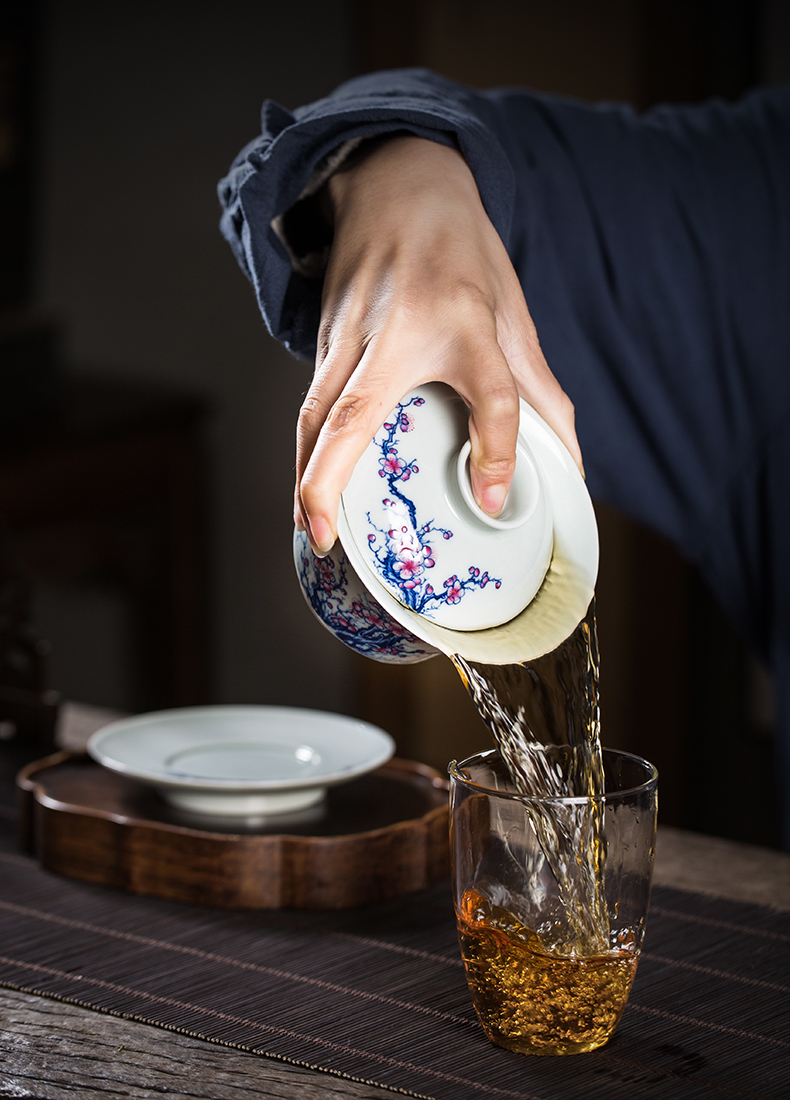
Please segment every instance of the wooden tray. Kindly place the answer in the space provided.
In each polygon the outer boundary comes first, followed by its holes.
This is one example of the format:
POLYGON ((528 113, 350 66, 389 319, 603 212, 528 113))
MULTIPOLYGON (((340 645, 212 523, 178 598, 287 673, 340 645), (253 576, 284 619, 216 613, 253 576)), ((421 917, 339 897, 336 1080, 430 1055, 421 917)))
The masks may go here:
POLYGON ((213 906, 260 909, 289 907, 324 909, 355 907, 425 888, 449 872, 448 813, 448 784, 434 768, 395 758, 367 776, 330 789, 323 805, 249 831, 199 819, 169 808, 150 788, 105 769, 83 753, 61 752, 27 765, 17 776, 22 844, 47 868, 56 873, 138 893, 213 906))

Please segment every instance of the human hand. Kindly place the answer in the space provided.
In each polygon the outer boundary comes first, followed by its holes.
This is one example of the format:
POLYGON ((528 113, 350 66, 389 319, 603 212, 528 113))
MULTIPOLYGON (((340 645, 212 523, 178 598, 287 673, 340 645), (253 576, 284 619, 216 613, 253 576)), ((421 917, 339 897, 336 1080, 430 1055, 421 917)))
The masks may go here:
POLYGON ((581 469, 581 456, 575 432, 573 406, 546 365, 520 284, 501 240, 485 212, 473 176, 459 152, 426 139, 399 135, 374 148, 357 164, 332 176, 326 186, 334 220, 334 238, 325 280, 315 374, 298 419, 295 525, 306 528, 314 552, 324 556, 336 541, 338 500, 357 462, 387 416, 405 394, 428 381, 444 381, 460 395, 470 410, 471 484, 477 503, 491 516, 500 513, 514 472, 519 415, 518 395, 527 400, 555 430, 581 469))

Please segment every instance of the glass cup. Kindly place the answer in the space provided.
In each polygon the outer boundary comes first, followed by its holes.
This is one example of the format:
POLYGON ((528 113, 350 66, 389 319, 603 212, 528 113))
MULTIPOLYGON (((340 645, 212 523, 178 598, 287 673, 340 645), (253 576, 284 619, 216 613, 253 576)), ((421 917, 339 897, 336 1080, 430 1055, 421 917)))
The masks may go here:
POLYGON ((499 1046, 521 1053, 555 1055, 588 1052, 604 1045, 611 1036, 626 1005, 642 945, 651 884, 657 816, 657 770, 640 757, 604 749, 605 795, 590 798, 526 797, 517 793, 497 751, 484 752, 449 766, 451 785, 451 844, 455 908, 462 955, 473 1002, 484 1031, 499 1046))

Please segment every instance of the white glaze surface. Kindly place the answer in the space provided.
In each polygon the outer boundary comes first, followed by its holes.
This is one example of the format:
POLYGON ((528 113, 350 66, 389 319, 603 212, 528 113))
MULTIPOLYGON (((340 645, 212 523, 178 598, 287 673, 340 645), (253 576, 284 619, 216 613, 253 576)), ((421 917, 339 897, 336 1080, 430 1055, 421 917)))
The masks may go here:
POLYGON ((483 629, 509 621, 528 605, 542 584, 552 555, 552 498, 556 488, 546 486, 540 456, 535 454, 526 421, 518 438, 514 479, 500 517, 488 517, 474 502, 468 471, 469 441, 467 408, 458 395, 448 386, 430 382, 401 399, 358 462, 341 499, 347 537, 353 542, 353 549, 343 540, 349 559, 356 565, 355 556, 365 560, 384 588, 407 609, 445 628, 466 631, 483 629))
MULTIPOLYGON (((543 419, 521 400, 521 427, 539 467, 551 503, 553 548, 549 568, 535 597, 514 618, 502 624, 471 632, 443 626, 404 605, 382 581, 351 532, 343 499, 338 518, 338 534, 345 552, 367 591, 387 612, 418 639, 448 655, 459 654, 472 661, 500 664, 520 662, 544 655, 559 646, 574 630, 586 613, 593 596, 598 567, 598 533, 593 507, 582 477, 567 450, 543 419)), ((480 596, 485 600, 489 593, 488 587, 480 596)))
POLYGON ((154 712, 112 723, 92 735, 87 748, 92 757, 109 769, 154 786, 175 807, 224 816, 276 813, 305 808, 322 800, 327 788, 373 770, 392 756, 395 747, 391 737, 378 728, 359 720, 319 711, 267 706, 217 706, 154 712))

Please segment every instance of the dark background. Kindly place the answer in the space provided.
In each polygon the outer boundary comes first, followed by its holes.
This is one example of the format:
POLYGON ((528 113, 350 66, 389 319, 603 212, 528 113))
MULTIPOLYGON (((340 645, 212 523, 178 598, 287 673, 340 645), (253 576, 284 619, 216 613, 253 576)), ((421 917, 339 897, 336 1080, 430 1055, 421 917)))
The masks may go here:
MULTIPOLYGON (((515 83, 592 100, 625 100, 637 106, 739 95, 753 85, 787 78, 790 7, 780 0, 600 0, 522 0, 301 3, 59 0, 4 3, 0 13, 0 517, 5 511, 9 542, 34 587, 33 627, 52 643, 48 681, 66 697, 131 711, 194 702, 283 703, 349 712, 377 722, 396 735, 401 753, 444 767, 448 759, 488 745, 488 738, 448 662, 394 669, 358 659, 317 625, 300 597, 290 557, 294 422, 311 370, 288 357, 265 333, 250 289, 217 230, 216 182, 241 146, 257 133, 260 104, 266 96, 292 107, 316 98, 356 72, 418 63, 480 87, 515 83), (68 442, 99 435, 144 451, 155 425, 181 443, 171 504, 133 512, 122 492, 131 461, 115 475, 99 460, 54 494, 66 420, 68 442), (46 489, 37 512, 20 510, 22 458, 46 489), (157 613, 180 593, 180 630, 159 626, 157 613), (158 570, 166 527, 172 536, 167 571, 158 570), (172 504, 194 499, 196 509, 180 518, 172 504), (101 497, 85 495, 103 478, 101 497), (170 666, 182 676, 156 680, 170 666)), ((662 774, 662 818, 668 823, 764 844, 778 844, 773 788, 770 687, 694 574, 667 544, 598 503, 603 553, 598 591, 604 740, 653 758, 662 774)))

